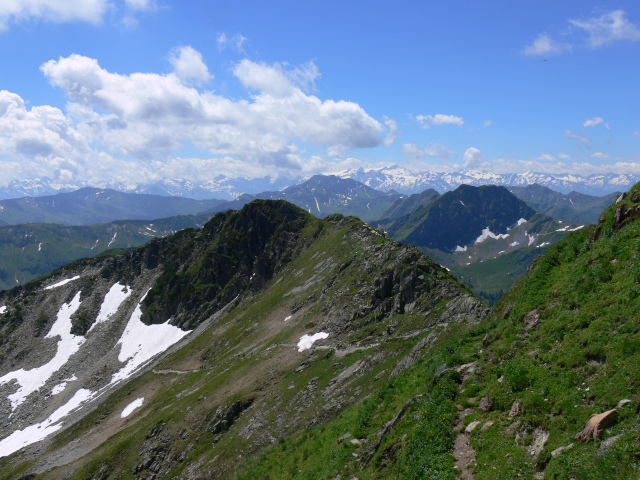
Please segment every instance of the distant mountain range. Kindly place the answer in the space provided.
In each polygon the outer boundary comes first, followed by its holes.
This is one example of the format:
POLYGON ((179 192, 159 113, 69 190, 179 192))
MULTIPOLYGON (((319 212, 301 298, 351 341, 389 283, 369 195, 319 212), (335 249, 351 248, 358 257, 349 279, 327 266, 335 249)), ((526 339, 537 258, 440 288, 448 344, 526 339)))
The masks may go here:
MULTIPOLYGON (((335 176, 315 175, 301 184, 288 187, 280 191, 268 191, 257 194, 245 194, 232 201, 221 203, 208 210, 206 214, 230 209, 237 210, 256 199, 285 200, 302 208, 320 218, 336 213, 340 213, 347 216, 352 215, 368 222, 378 218, 398 200, 405 197, 395 192, 381 192, 351 179, 345 179, 335 176)), ((437 196, 438 192, 431 192, 437 196)))
MULTIPOLYGON (((627 190, 640 180, 640 175, 607 173, 590 175, 556 174, 529 172, 518 174, 499 174, 471 170, 452 173, 428 172, 413 172, 397 165, 372 169, 355 169, 326 173, 345 179, 355 180, 377 190, 388 192, 394 191, 404 194, 416 194, 428 189, 434 189, 440 192, 452 190, 463 184, 475 186, 488 185, 500 185, 508 187, 523 187, 534 184, 547 187, 564 194, 574 191, 589 195, 602 196, 610 193, 627 190)), ((234 178, 219 175, 214 178, 195 182, 182 179, 164 179, 151 184, 127 184, 119 182, 105 182, 99 185, 90 185, 81 182, 63 183, 46 178, 10 182, 7 186, 0 187, 0 199, 17 198, 27 196, 40 196, 72 191, 89 186, 112 189, 124 192, 186 197, 200 200, 215 198, 226 200, 233 200, 243 194, 255 194, 267 191, 278 191, 308 180, 309 176, 285 177, 269 176, 251 179, 242 177, 234 178)))
POLYGON ((535 210, 556 219, 568 222, 589 223, 597 223, 599 215, 610 205, 621 192, 616 192, 603 196, 595 196, 587 195, 573 191, 566 195, 536 184, 523 187, 510 187, 509 191, 535 210))
POLYGON ((125 219, 132 220, 146 220, 181 215, 198 214, 224 202, 220 200, 197 200, 186 198, 141 194, 125 193, 113 190, 87 187, 73 192, 37 197, 26 197, 0 201, 0 225, 8 225, 32 223, 54 223, 66 225, 88 225, 125 219))

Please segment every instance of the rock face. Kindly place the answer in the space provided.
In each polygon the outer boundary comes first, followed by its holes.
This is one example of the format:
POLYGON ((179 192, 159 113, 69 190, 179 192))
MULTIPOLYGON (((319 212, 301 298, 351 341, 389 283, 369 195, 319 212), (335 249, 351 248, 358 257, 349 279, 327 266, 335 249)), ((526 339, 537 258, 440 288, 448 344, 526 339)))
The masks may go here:
POLYGON ((586 423, 585 428, 580 432, 574 435, 573 439, 579 441, 587 443, 591 439, 595 440, 602 435, 605 429, 614 425, 617 421, 617 409, 613 409, 606 412, 592 415, 586 423))
POLYGON ((124 470, 145 479, 172 476, 215 478, 231 471, 241 455, 249 455, 298 430, 329 421, 425 354, 448 327, 480 322, 488 309, 443 269, 413 247, 396 243, 355 218, 336 215, 320 220, 283 201, 255 201, 236 212, 221 213, 199 230, 187 229, 122 256, 109 256, 76 261, 40 281, 0 293, 0 453, 6 455, 26 446, 9 461, 0 458, 0 471, 10 472, 15 468, 41 474, 58 465, 72 477, 79 466, 85 478, 115 478, 124 470), (23 372, 37 373, 40 383, 27 386, 23 372), (42 456, 43 448, 60 432, 64 437, 42 456), (86 455, 98 448, 100 460, 86 465, 86 455), (92 416, 68 434, 63 430, 87 415, 92 416), (142 406, 124 417, 120 414, 136 400, 142 406), (303 336, 323 340, 299 343, 303 336))

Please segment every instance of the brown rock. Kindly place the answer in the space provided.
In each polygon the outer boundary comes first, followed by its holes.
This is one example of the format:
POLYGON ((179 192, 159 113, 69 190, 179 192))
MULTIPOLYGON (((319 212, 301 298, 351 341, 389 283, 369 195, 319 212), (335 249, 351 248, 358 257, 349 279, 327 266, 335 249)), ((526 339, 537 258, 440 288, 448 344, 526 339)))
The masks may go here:
POLYGON ((613 409, 599 414, 593 414, 586 423, 585 428, 580 432, 575 435, 572 439, 586 443, 592 438, 595 440, 602 435, 605 429, 614 425, 617 421, 617 409, 613 409))
POLYGON ((494 425, 494 421, 487 421, 481 428, 481 432, 485 432, 487 430, 492 426, 494 425))
POLYGON ((481 412, 486 413, 492 410, 492 403, 488 395, 485 395, 480 401, 478 407, 481 412))
POLYGON ((519 413, 520 400, 518 399, 516 400, 515 400, 508 415, 508 419, 509 417, 510 419, 516 417, 519 413))

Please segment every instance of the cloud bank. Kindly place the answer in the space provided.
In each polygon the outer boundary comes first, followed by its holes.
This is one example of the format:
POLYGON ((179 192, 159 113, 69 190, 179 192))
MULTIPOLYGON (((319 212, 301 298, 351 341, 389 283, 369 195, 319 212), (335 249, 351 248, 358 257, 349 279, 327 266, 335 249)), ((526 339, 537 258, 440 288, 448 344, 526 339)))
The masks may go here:
POLYGON ((216 171, 219 164, 244 165, 243 172, 273 167, 301 173, 310 167, 317 168, 322 155, 342 154, 354 148, 370 148, 393 143, 398 129, 395 121, 385 117, 384 124, 373 118, 358 104, 341 100, 323 100, 304 91, 312 88, 320 73, 312 62, 299 66, 258 63, 244 58, 233 67, 233 75, 247 91, 246 99, 232 99, 198 87, 212 82, 214 78, 204 62, 201 54, 189 45, 171 51, 168 58, 174 70, 167 74, 146 73, 116 74, 101 68, 97 60, 76 54, 45 62, 40 69, 52 86, 62 89, 69 100, 65 112, 49 106, 36 106, 28 109, 20 95, 6 91, 0 92, 0 158, 4 157, 0 172, 15 168, 31 170, 31 176, 41 174, 48 164, 59 178, 80 178, 134 175, 133 170, 140 169, 152 176, 169 165, 182 148, 195 148, 211 158, 205 161, 191 160, 191 166, 216 171), (306 154, 308 147, 321 154, 306 154), (135 169, 122 166, 136 164, 135 169))

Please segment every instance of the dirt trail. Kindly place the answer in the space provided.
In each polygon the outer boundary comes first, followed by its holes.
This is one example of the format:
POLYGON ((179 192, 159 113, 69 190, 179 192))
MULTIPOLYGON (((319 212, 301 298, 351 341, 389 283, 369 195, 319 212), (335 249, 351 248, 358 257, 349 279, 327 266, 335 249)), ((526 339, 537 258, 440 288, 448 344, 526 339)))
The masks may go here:
MULTIPOLYGON (((474 480, 473 467, 476 463, 475 451, 470 441, 470 434, 464 430, 465 416, 476 413, 474 409, 470 408, 463 409, 462 406, 458 406, 459 410, 458 419, 454 430, 457 434, 454 443, 453 454, 455 458, 455 468, 457 472, 456 478, 464 480, 474 480)), ((469 378, 470 374, 477 366, 477 362, 473 362, 468 364, 458 367, 458 371, 463 374, 463 384, 469 378)))

